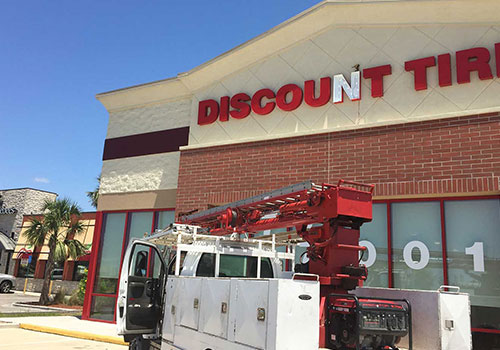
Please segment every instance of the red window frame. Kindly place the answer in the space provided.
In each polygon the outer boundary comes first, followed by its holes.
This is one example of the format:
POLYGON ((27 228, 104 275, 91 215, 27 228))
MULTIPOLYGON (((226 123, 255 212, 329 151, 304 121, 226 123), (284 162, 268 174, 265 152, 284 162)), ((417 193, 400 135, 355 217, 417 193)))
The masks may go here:
POLYGON ((445 220, 444 201, 464 201, 475 200, 496 199, 500 199, 500 195, 485 195, 483 196, 460 196, 438 197, 407 198, 393 199, 386 199, 374 200, 373 203, 380 204, 387 204, 387 227, 388 273, 388 284, 389 288, 393 288, 393 277, 392 254, 392 221, 391 206, 393 203, 412 202, 440 202, 441 232, 441 240, 443 264, 443 281, 446 286, 448 282, 447 247, 445 220))
MULTIPOLYGON (((392 203, 411 202, 427 202, 432 201, 440 203, 441 231, 441 240, 443 264, 443 281, 446 286, 448 282, 447 249, 444 201, 463 201, 493 199, 500 199, 500 195, 459 196, 430 197, 414 198, 383 199, 373 200, 374 204, 387 204, 387 241, 388 275, 388 284, 389 288, 393 288, 392 244, 392 226, 391 207, 392 203)), ((91 288, 91 292, 86 292, 84 303, 84 311, 82 315, 82 319, 108 323, 116 323, 116 307, 113 314, 113 321, 95 319, 90 317, 90 311, 92 298, 96 296, 102 296, 114 298, 116 306, 117 293, 113 294, 101 294, 93 292, 97 265, 98 254, 101 249, 102 222, 105 214, 112 213, 126 213, 126 218, 124 230, 120 263, 120 271, 123 261, 123 257, 126 246, 126 240, 129 228, 130 214, 134 212, 144 212, 149 211, 153 212, 153 216, 151 232, 155 230, 159 212, 168 211, 175 211, 175 208, 166 208, 162 209, 146 209, 122 211, 123 210, 96 212, 96 226, 93 241, 98 250, 92 250, 91 263, 89 267, 88 284, 91 288)), ((500 330, 495 330, 476 328, 472 328, 473 332, 500 334, 500 330)), ((118 275, 118 285, 120 277, 118 275)))
MULTIPOLYGON (((128 241, 127 238, 129 234, 130 222, 130 217, 132 213, 139 212, 153 212, 153 217, 151 225, 151 232, 154 232, 157 224, 159 213, 167 211, 175 211, 175 208, 161 208, 159 209, 150 209, 122 210, 100 211, 96 213, 96 222, 93 240, 93 246, 99 249, 92 249, 91 254, 87 280, 87 289, 85 295, 82 315, 81 319, 107 323, 116 323, 116 307, 114 308, 113 315, 113 320, 105 320, 93 318, 91 316, 91 311, 92 301, 94 297, 107 297, 112 298, 115 300, 114 304, 116 305, 118 294, 118 286, 116 292, 113 294, 94 293, 96 273, 99 266, 99 260, 98 262, 103 241, 101 240, 104 228, 103 224, 106 214, 113 213, 126 213, 122 244, 120 260, 120 271, 123 264, 123 260, 128 241)), ((117 283, 119 286, 120 280, 120 276, 119 274, 117 283)))
MULTIPOLYGON (((445 201, 468 201, 477 200, 500 199, 500 195, 479 195, 475 196, 460 196, 438 197, 407 198, 393 199, 386 199, 374 200, 373 203, 387 204, 387 233, 388 283, 389 288, 393 288, 393 277, 392 254, 392 238, 391 207, 392 203, 411 202, 429 202, 431 201, 440 203, 441 231, 441 240, 443 264, 443 280, 445 285, 449 285, 448 278, 447 249, 447 244, 445 218, 445 212, 444 205, 445 201)), ((472 328, 472 332, 481 333, 500 334, 500 330, 477 328, 472 328)))

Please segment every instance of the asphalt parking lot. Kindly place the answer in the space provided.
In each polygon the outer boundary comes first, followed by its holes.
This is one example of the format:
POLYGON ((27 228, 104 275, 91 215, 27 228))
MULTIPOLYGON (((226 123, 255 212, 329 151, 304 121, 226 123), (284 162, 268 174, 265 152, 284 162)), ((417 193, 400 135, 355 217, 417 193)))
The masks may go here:
POLYGON ((18 328, 0 328, 0 349, 32 350, 35 349, 49 349, 53 350, 64 349, 93 350, 122 350, 127 349, 127 346, 118 345, 107 343, 86 340, 50 334, 26 330, 18 328))
POLYGON ((30 293, 24 294, 22 292, 16 291, 15 292, 11 291, 10 293, 0 293, 0 313, 16 313, 39 312, 46 312, 51 310, 44 310, 36 308, 14 306, 11 304, 18 302, 31 302, 39 300, 39 294, 34 293, 30 293))

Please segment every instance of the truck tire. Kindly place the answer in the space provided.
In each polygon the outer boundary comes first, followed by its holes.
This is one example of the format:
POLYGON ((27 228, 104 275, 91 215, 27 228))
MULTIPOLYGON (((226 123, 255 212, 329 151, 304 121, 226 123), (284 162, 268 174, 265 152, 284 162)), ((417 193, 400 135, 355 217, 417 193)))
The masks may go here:
POLYGON ((129 342, 129 350, 150 350, 150 341, 149 339, 145 339, 141 336, 137 336, 129 342))

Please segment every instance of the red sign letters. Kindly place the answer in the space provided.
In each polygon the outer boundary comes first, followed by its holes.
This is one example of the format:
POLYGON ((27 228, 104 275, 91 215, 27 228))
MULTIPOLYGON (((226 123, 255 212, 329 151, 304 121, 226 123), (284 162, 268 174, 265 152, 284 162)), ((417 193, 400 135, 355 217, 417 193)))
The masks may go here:
MULTIPOLYGON (((320 78, 319 94, 315 93, 316 80, 305 81, 303 88, 295 84, 286 84, 275 92, 267 88, 259 90, 251 96, 245 93, 237 93, 231 97, 225 96, 221 97, 219 102, 213 99, 204 100, 199 102, 198 115, 198 125, 204 125, 211 124, 218 120, 225 123, 229 118, 242 119, 248 116, 252 111, 259 115, 266 115, 270 113, 276 108, 286 111, 292 111, 298 108, 303 102, 312 107, 320 107, 332 100, 332 94, 334 103, 342 103, 344 93, 352 100, 359 100, 361 96, 360 72, 352 72, 351 77, 351 85, 349 85, 342 74, 334 75, 333 84, 330 76, 320 78)), ((427 74, 430 69, 437 69, 440 87, 452 86, 452 54, 442 54, 437 56, 433 56, 407 61, 404 65, 406 71, 414 74, 414 90, 419 91, 428 89, 427 74)), ((493 79, 490 52, 486 47, 478 47, 456 52, 456 80, 457 84, 471 83, 471 74, 476 73, 480 80, 493 79)), ((370 80, 372 98, 382 97, 384 93, 383 78, 392 74, 391 64, 362 69, 362 78, 370 80)), ((496 74, 500 79, 500 43, 495 44, 496 74)))

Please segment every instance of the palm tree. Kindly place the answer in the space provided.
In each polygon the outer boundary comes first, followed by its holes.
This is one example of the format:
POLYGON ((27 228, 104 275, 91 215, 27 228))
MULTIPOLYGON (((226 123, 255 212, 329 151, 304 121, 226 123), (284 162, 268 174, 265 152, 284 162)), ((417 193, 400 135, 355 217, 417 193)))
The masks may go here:
POLYGON ((47 241, 49 252, 45 270, 45 275, 39 302, 42 306, 49 304, 49 290, 50 280, 54 267, 56 261, 61 262, 65 260, 69 257, 76 259, 85 254, 85 247, 80 241, 73 239, 74 235, 82 231, 83 227, 78 220, 81 214, 81 211, 77 204, 65 198, 52 201, 48 200, 45 201, 42 209, 45 214, 39 219, 36 218, 32 220, 29 227, 25 233, 28 243, 34 247, 41 246, 47 241))
POLYGON ((95 191, 90 191, 86 192, 88 198, 94 208, 97 208, 97 204, 99 196, 99 191, 101 179, 101 175, 100 175, 96 178, 98 183, 97 186, 94 190, 95 191))

